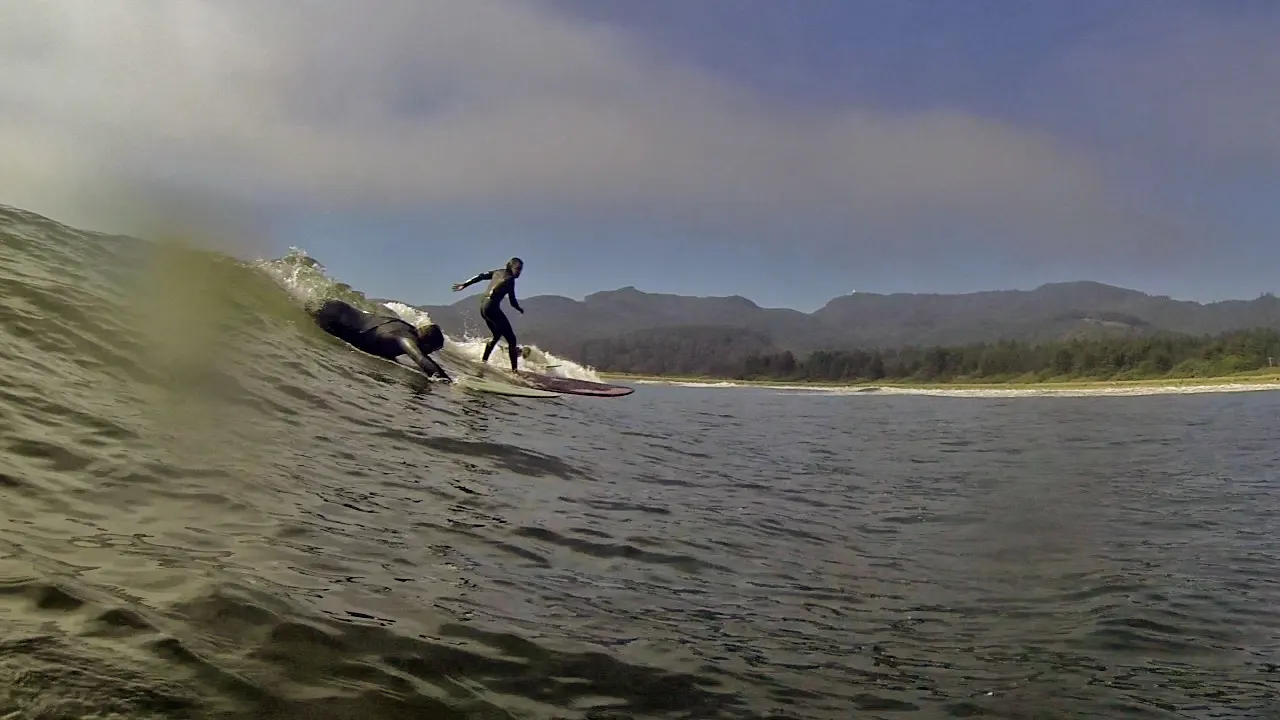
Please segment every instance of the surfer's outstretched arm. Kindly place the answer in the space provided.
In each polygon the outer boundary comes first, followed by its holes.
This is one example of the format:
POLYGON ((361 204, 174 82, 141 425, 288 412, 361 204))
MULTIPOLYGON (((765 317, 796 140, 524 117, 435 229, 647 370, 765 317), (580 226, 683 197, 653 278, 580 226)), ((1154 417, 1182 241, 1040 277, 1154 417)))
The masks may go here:
POLYGON ((414 339, 406 337, 399 337, 398 342, 404 353, 410 357, 428 377, 439 378, 451 382, 450 378, 437 363, 422 352, 414 339))
POLYGON ((478 274, 464 282, 455 284, 451 287, 455 291, 460 291, 478 282, 492 279, 493 271, 485 271, 478 274))

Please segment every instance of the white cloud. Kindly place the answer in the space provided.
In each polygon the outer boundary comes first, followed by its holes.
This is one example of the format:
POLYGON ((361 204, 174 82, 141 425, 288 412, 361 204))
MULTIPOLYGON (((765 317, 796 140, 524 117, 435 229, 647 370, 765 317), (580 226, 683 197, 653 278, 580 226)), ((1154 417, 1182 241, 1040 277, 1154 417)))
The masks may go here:
MULTIPOLYGON (((339 210, 346 206, 512 203, 710 213, 747 222, 812 213, 847 223, 893 222, 907 213, 963 218, 982 226, 1029 230, 1051 218, 1090 226, 1111 223, 1118 215, 1089 156, 1026 129, 953 109, 895 115, 857 107, 839 111, 778 108, 719 79, 648 54, 618 30, 559 16, 535 4, 513 0, 0 0, 0 153, 0 200, 56 213, 101 191, 109 175, 134 181, 180 182, 246 198, 261 194, 339 210)), ((1132 218, 1113 225, 1133 229, 1132 218)))

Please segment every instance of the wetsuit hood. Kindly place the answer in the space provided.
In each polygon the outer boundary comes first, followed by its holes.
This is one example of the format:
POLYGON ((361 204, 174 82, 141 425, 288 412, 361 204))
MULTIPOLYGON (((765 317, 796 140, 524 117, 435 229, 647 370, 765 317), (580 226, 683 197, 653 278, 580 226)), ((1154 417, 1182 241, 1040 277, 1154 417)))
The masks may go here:
POLYGON ((439 351, 444 346, 444 335, 439 326, 433 323, 429 323, 418 331, 419 338, 417 344, 424 354, 430 354, 439 351))

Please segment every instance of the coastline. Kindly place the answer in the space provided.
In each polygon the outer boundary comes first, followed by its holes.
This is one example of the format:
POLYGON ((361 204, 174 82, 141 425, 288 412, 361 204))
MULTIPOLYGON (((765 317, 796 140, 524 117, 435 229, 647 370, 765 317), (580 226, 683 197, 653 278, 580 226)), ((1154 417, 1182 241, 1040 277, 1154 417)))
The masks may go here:
POLYGON ((712 388, 750 388, 808 391, 826 394, 898 394, 983 397, 1043 396, 1124 396, 1170 394, 1189 394, 1280 390, 1280 368, 1270 372, 1253 372, 1217 377, 1183 378, 1158 378, 1139 380, 1073 380, 1030 382, 968 382, 926 383, 901 381, 848 383, 820 381, 802 381, 736 380, 721 378, 668 376, 605 372, 596 373, 605 382, 712 388))

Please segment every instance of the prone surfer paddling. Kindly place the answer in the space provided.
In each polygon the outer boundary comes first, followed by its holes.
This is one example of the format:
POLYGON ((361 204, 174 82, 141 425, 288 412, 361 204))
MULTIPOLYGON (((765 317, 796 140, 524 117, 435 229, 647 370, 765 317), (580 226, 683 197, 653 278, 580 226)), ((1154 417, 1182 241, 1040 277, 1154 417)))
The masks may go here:
POLYGON ((421 331, 399 317, 369 313, 340 300, 332 299, 325 302, 313 315, 316 324, 326 332, 369 354, 393 361, 401 355, 408 355, 428 377, 452 381, 449 377, 429 355, 443 348, 444 336, 438 325, 430 324, 421 331))
POLYGON ((457 292, 483 280, 489 280, 490 283, 483 296, 481 304, 481 315, 492 335, 491 339, 486 343, 481 361, 486 364, 492 352, 500 339, 506 341, 512 372, 516 372, 520 351, 515 333, 508 319, 500 307, 501 300, 507 296, 512 307, 523 314, 524 312, 516 297, 515 290, 515 281, 521 274, 523 267, 523 261, 517 257, 507 262, 503 268, 479 273, 467 281, 453 285, 452 289, 457 292))

